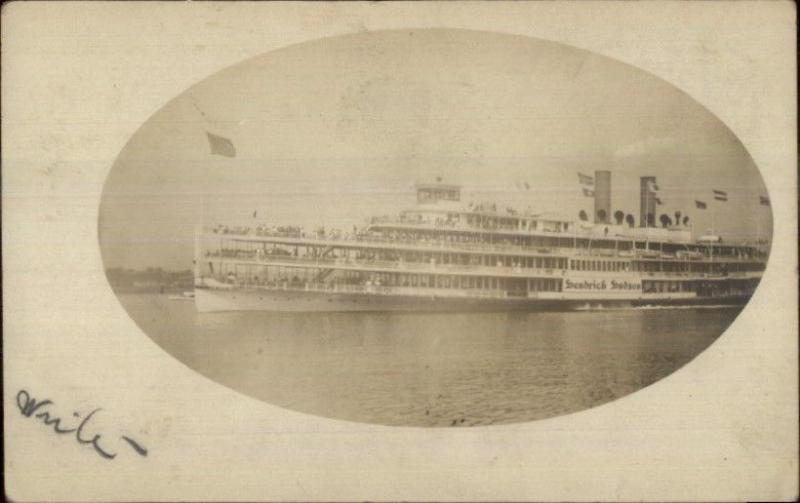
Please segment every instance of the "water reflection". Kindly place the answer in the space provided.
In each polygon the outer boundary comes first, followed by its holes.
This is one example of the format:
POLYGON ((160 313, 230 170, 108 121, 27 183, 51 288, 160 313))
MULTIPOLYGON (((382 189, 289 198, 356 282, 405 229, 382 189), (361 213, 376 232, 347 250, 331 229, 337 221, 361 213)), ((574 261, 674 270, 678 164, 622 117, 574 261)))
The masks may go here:
POLYGON ((250 312, 197 314, 191 302, 176 302, 157 295, 121 295, 121 300, 133 318, 160 346, 193 369, 214 380, 249 395, 286 408, 329 417, 393 425, 436 426, 462 426, 494 424, 538 419, 585 409, 631 393, 670 374, 711 344, 735 318, 739 309, 632 310, 568 313, 289 313, 250 312))

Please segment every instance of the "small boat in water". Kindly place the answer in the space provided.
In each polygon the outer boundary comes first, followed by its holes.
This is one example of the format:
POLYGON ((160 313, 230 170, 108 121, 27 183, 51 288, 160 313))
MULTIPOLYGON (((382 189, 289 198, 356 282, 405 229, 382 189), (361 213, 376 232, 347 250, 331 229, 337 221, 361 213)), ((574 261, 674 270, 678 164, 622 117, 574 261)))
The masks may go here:
POLYGON ((194 300, 194 295, 195 297, 194 291, 184 291, 183 293, 179 295, 177 294, 173 294, 168 296, 169 301, 170 300, 194 300))

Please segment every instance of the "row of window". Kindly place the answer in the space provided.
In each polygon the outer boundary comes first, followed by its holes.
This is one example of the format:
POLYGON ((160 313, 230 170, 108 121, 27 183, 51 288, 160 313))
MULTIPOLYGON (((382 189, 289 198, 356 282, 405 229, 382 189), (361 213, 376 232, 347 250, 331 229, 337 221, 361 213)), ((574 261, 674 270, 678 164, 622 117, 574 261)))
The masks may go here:
POLYGON ((572 270, 591 271, 615 272, 624 271, 631 271, 631 263, 626 261, 585 260, 570 260, 570 267, 572 270))

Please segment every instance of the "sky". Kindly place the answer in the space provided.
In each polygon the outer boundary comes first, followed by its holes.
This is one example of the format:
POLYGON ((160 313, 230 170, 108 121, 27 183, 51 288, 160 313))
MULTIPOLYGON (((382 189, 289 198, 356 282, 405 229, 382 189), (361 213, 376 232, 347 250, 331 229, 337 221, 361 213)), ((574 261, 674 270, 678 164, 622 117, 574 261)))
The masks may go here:
POLYGON ((575 218, 582 208, 592 214, 593 200, 582 196, 577 174, 604 169, 612 171, 612 209, 639 215, 639 176, 657 176, 664 204, 658 212, 689 214, 696 236, 711 230, 712 213, 715 233, 730 241, 769 237, 772 214, 757 199, 767 194, 756 166, 739 140, 709 111, 671 84, 627 64, 564 45, 532 38, 472 31, 435 29, 368 32, 308 42, 265 54, 217 72, 173 99, 141 126, 121 152, 106 181, 100 207, 100 244, 106 267, 185 269, 191 267, 194 226, 201 223, 226 222, 351 228, 371 216, 395 213, 414 204, 413 183, 438 178, 464 186, 464 201, 495 201, 499 204, 575 218), (234 158, 211 155, 207 132, 230 139, 237 151, 234 158), (729 202, 713 202, 712 188, 728 192, 729 202), (695 210, 695 199, 709 203, 708 211, 695 210))

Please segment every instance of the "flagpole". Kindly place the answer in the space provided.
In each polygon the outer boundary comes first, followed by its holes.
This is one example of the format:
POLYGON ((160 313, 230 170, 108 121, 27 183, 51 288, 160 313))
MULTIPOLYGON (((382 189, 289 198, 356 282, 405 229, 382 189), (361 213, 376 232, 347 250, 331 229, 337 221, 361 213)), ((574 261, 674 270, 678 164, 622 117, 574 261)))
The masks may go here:
MULTIPOLYGON (((760 248, 760 228, 761 212, 757 213, 756 223, 757 231, 756 242, 756 246, 760 248)), ((761 204, 758 205, 761 206, 761 204)))
MULTIPOLYGON (((711 204, 712 206, 712 214, 711 231, 711 235, 714 236, 716 235, 715 230, 715 206, 717 205, 712 202, 711 204)), ((716 198, 715 197, 712 201, 716 200, 716 198)))

